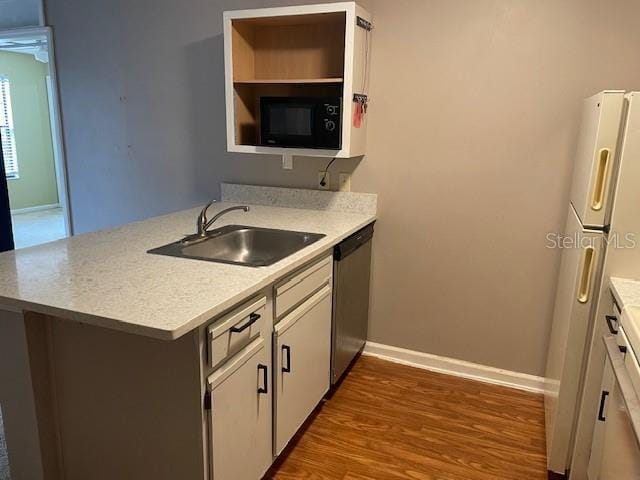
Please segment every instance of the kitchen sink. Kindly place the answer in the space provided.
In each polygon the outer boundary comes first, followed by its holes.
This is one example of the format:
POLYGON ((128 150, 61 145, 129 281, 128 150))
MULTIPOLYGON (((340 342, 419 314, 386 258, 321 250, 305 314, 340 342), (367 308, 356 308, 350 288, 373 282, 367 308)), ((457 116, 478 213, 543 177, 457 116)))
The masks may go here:
POLYGON ((148 253, 207 261, 242 265, 255 267, 271 265, 315 242, 324 237, 324 234, 301 232, 235 225, 229 225, 208 232, 206 236, 201 238, 182 240, 157 248, 148 251, 148 253))

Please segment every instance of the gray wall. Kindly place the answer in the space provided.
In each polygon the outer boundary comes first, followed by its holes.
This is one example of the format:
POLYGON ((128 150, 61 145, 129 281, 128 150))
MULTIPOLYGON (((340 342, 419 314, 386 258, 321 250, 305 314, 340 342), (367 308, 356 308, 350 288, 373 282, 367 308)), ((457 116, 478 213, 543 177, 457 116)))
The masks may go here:
MULTIPOLYGON (((374 341, 533 374, 543 374, 559 253, 545 248, 545 234, 563 227, 581 99, 604 88, 640 88, 639 28, 640 3, 634 0, 538 0, 370 0, 362 2, 375 17, 368 154, 362 162, 338 160, 333 171, 354 171, 353 190, 379 193, 379 220, 374 258, 371 337, 374 341)), ((218 193, 219 181, 312 187, 323 160, 299 159, 293 172, 281 170, 279 157, 226 154, 225 146, 221 17, 222 10, 301 3, 297 1, 147 0, 48 0, 49 23, 55 27, 74 223, 80 233, 195 205, 218 193)))
POLYGON ((42 0, 0 0, 0 29, 7 28, 14 28, 28 26, 35 26, 40 25, 40 15, 42 7, 42 0))
POLYGON ((104 0, 52 0, 47 3, 48 22, 54 30, 68 165, 68 174, 73 222, 77 234, 204 203, 208 198, 217 196, 221 179, 279 185, 313 185, 313 178, 299 169, 287 173, 280 170, 278 157, 256 157, 228 154, 225 150, 225 128, 223 64, 222 10, 254 6, 256 2, 190 0, 186 3, 167 0, 140 0, 135 2, 104 0))

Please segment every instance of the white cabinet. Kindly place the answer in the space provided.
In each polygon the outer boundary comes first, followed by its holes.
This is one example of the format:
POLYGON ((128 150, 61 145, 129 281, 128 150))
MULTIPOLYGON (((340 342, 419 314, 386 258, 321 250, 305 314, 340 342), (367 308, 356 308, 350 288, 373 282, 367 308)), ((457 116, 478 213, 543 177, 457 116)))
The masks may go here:
POLYGON ((326 285, 279 322, 275 327, 274 340, 275 411, 274 454, 279 455, 290 440, 329 389, 330 379, 331 320, 332 291, 330 285, 326 285))
POLYGON ((595 427, 588 473, 588 480, 640 480, 640 445, 638 439, 640 404, 634 386, 640 376, 640 368, 624 334, 624 330, 620 330, 618 341, 623 350, 618 348, 613 338, 608 339, 606 363, 604 373, 600 407, 595 427))
POLYGON ((612 393, 606 419, 606 428, 604 433, 603 448, 600 470, 598 477, 591 477, 600 480, 640 480, 640 450, 634 434, 629 413, 626 407, 619 388, 615 388, 612 393))
POLYGON ((211 401, 210 420, 210 444, 213 480, 257 480, 261 478, 272 463, 272 404, 271 379, 269 351, 263 338, 257 338, 209 377, 208 381, 211 401))
POLYGON ((354 2, 344 2, 232 11, 224 12, 224 44, 227 138, 227 150, 231 152, 350 158, 365 154, 367 114, 360 115, 362 102, 368 92, 370 57, 372 37, 370 14, 354 2), (261 136, 262 113, 260 100, 265 97, 311 98, 315 99, 332 98, 342 100, 340 148, 333 149, 304 147, 288 148, 266 145, 261 136))
POLYGON ((600 474, 605 433, 607 426, 607 418, 609 414, 611 404, 613 400, 612 396, 615 386, 615 378, 611 366, 611 362, 606 360, 603 375, 602 386, 600 394, 600 402, 593 436, 591 452, 587 474, 590 480, 597 480, 600 474))
POLYGON ((203 367, 213 372, 207 378, 207 395, 205 402, 209 434, 209 462, 210 480, 260 480, 330 387, 331 320, 332 310, 332 257, 326 255, 271 286, 266 294, 262 294, 234 309, 203 330, 209 351, 203 367), (279 312, 280 321, 273 327, 273 311, 279 312))

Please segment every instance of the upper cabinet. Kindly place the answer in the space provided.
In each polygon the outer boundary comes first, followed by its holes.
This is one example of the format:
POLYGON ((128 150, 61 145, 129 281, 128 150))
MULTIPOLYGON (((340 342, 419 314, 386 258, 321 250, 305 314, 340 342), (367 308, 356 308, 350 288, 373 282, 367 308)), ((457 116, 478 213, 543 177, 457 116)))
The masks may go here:
POLYGON ((227 146, 229 152, 262 153, 303 156, 352 157, 365 155, 368 91, 371 42, 371 16, 354 2, 337 3, 224 12, 225 67, 227 146))

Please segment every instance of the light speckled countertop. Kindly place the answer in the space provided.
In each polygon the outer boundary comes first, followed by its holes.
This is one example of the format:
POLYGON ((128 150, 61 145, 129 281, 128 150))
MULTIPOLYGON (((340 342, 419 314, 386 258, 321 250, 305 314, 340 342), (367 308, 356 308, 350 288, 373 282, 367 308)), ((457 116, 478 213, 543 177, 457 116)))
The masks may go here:
POLYGON ((609 279, 610 289, 620 309, 624 309, 625 307, 640 306, 640 281, 638 281, 624 278, 612 277, 609 279))
POLYGON ((609 280, 610 285, 610 289, 617 303, 621 310, 620 324, 623 328, 632 346, 636 352, 640 352, 640 281, 622 278, 611 277, 609 280))
MULTIPOLYGON (((351 234, 375 220, 375 215, 368 213, 351 213, 336 211, 306 210, 268 206, 252 206, 250 213, 234 212, 216 222, 216 228, 230 223, 289 230, 324 233, 326 237, 271 266, 256 268, 146 254, 147 250, 175 241, 194 231, 198 208, 125 225, 119 228, 74 237, 31 248, 0 254, 0 309, 19 311, 25 310, 48 314, 89 324, 162 339, 175 339, 206 322, 324 252, 351 234)), ((210 209, 211 213, 239 203, 220 203, 210 209)))

